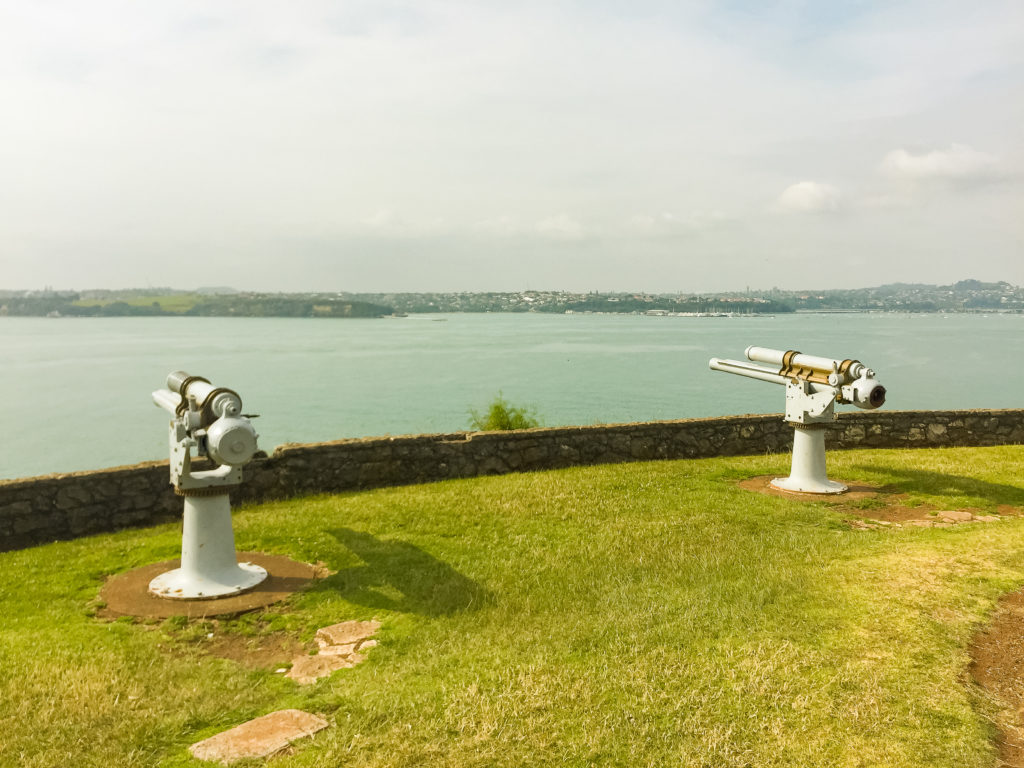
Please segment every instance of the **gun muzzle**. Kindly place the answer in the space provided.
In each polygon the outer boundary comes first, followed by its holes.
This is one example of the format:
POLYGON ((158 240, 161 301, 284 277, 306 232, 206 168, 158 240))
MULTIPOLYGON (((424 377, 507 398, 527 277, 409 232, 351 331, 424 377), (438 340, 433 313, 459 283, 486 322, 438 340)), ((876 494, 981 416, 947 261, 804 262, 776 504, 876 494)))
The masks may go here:
POLYGON ((840 402, 849 403, 863 409, 877 409, 884 404, 886 397, 886 388, 873 379, 868 377, 863 377, 856 380, 850 385, 842 387, 840 402))

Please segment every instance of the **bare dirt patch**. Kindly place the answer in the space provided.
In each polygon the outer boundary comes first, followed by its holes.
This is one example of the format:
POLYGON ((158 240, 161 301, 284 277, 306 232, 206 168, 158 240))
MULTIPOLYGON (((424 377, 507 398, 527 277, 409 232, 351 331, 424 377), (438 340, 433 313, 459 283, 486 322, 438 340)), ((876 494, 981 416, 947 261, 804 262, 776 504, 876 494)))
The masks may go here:
POLYGON ((267 625, 257 625, 257 635, 222 630, 220 620, 213 619, 198 624, 207 635, 196 637, 193 624, 191 638, 186 630, 177 639, 181 641, 168 649, 172 653, 184 653, 187 649, 233 661, 248 669, 272 669, 304 685, 309 684, 340 669, 353 667, 365 660, 367 652, 378 644, 372 637, 380 627, 379 621, 348 621, 319 629, 313 642, 301 642, 296 632, 263 632, 267 625))
POLYGON ((247 631, 225 631, 222 619, 267 606, 284 598, 315 580, 332 574, 322 562, 315 565, 297 562, 286 557, 240 552, 238 557, 263 566, 268 572, 268 578, 252 590, 225 598, 188 601, 160 598, 148 592, 148 584, 154 576, 178 565, 178 560, 156 563, 111 577, 100 591, 101 606, 96 613, 98 618, 110 620, 125 617, 148 619, 161 618, 187 620, 170 632, 175 641, 164 649, 171 654, 197 652, 230 660, 250 669, 275 669, 302 684, 308 684, 339 669, 352 667, 365 660, 365 652, 377 644, 371 637, 380 627, 379 621, 347 621, 319 629, 314 642, 301 642, 298 632, 270 631, 268 623, 259 621, 247 631))
POLYGON ((1001 763, 1008 768, 1024 768, 1024 591, 1018 591, 1003 597, 990 625, 975 637, 971 647, 970 671, 975 681, 1003 706, 1003 715, 996 720, 1001 732, 998 741, 1001 763))
POLYGON ((176 657, 187 657, 196 653, 230 660, 249 670, 270 670, 283 674, 287 672, 296 658, 315 652, 316 645, 311 641, 302 642, 300 632, 284 630, 275 631, 269 630, 267 622, 259 622, 242 630, 226 626, 222 619, 193 619, 180 626, 153 623, 140 625, 149 630, 164 630, 172 642, 157 645, 163 652, 176 657))
POLYGON ((296 635, 284 632, 278 632, 255 636, 248 636, 238 633, 230 632, 220 634, 214 633, 214 637, 199 641, 195 647, 207 654, 233 661, 248 669, 263 669, 278 668, 289 665, 294 657, 308 652, 312 644, 301 642, 296 635))
POLYGON ((231 660, 249 669, 287 668, 298 655, 310 653, 314 646, 300 641, 296 632, 265 632, 265 625, 256 626, 256 635, 233 631, 222 631, 219 618, 235 616, 279 602, 318 579, 328 576, 330 572, 323 563, 311 564, 298 562, 286 557, 256 553, 239 553, 239 558, 262 565, 268 572, 268 578, 254 589, 235 596, 206 600, 184 601, 157 597, 148 592, 149 581, 158 574, 180 565, 177 560, 152 564, 110 577, 99 593, 100 607, 96 613, 97 618, 109 620, 125 617, 148 619, 183 617, 189 620, 191 631, 184 631, 166 651, 174 654, 185 653, 187 649, 231 660), (196 638, 196 625, 198 621, 207 633, 196 638))
POLYGON ((942 509, 926 504, 911 506, 907 504, 908 495, 891 486, 850 485, 848 491, 835 495, 802 493, 780 490, 770 486, 774 475, 764 475, 743 480, 738 483, 739 487, 751 491, 798 500, 823 502, 848 516, 846 521, 852 528, 864 530, 886 527, 951 527, 959 524, 983 522, 997 522, 1001 516, 1019 516, 1022 510, 1009 505, 1000 505, 997 509, 998 515, 983 514, 979 509, 942 509))

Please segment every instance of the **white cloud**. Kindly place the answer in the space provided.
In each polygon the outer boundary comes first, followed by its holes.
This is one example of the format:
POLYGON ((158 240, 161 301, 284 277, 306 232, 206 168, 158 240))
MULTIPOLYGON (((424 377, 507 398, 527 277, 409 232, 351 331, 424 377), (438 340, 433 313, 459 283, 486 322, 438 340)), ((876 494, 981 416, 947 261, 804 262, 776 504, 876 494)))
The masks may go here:
POLYGON ((954 143, 947 149, 914 154, 902 148, 888 152, 881 165, 882 172, 894 177, 924 180, 941 179, 957 181, 978 180, 995 176, 998 172, 998 164, 996 158, 988 154, 976 150, 969 146, 954 143))
POLYGON ((838 210, 841 198, 839 190, 832 185, 811 181, 801 181, 790 186, 782 192, 775 203, 779 210, 787 212, 808 213, 832 212, 838 210))
POLYGON ((670 212, 638 214, 628 218, 626 232, 649 236, 672 235, 685 235, 718 228, 733 222, 732 218, 720 210, 694 212, 687 215, 680 215, 670 212))
POLYGON ((521 223, 517 216, 507 214, 499 215, 480 220, 473 224, 471 229, 476 231, 486 236, 509 237, 522 234, 523 228, 521 223))
POLYGON ((380 209, 363 220, 363 223, 370 228, 377 229, 391 228, 398 224, 398 219, 394 212, 389 209, 380 209))
POLYGON ((881 192, 876 194, 868 194, 858 200, 858 205, 865 210, 897 210, 906 209, 914 205, 914 196, 906 194, 893 194, 881 192))
POLYGON ((359 223, 377 235, 388 237, 412 237, 436 235, 442 233, 448 229, 445 221, 442 217, 432 216, 425 216, 417 218, 411 218, 398 213, 388 208, 383 208, 362 219, 359 223))
POLYGON ((645 234, 655 234, 667 231, 671 231, 678 227, 679 223, 679 219, 676 215, 669 212, 664 212, 656 214, 638 214, 631 217, 628 222, 630 228, 645 234))
POLYGON ((536 228, 541 235, 560 240, 576 240, 584 237, 584 228, 580 222, 564 213, 560 213, 543 219, 538 222, 536 228))

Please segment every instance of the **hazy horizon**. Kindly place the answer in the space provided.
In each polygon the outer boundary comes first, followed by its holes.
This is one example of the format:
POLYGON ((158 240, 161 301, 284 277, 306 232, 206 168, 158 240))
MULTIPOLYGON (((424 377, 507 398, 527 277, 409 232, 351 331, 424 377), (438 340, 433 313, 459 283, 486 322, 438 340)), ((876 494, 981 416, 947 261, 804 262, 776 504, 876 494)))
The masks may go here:
POLYGON ((1002 280, 983 281, 970 277, 963 277, 947 283, 930 283, 922 281, 900 281, 859 286, 824 287, 817 286, 788 287, 783 285, 767 286, 747 286, 723 289, 718 291, 647 291, 613 288, 579 291, 555 287, 533 287, 521 289, 464 291, 452 289, 394 290, 385 289, 369 291, 362 291, 323 289, 299 291, 258 290, 233 286, 200 286, 183 288, 171 286, 125 286, 113 288, 96 286, 82 287, 41 286, 28 288, 0 286, 0 292, 74 292, 78 293, 99 292, 140 292, 168 290, 183 293, 215 294, 219 292, 236 293, 278 293, 293 294, 311 293, 395 294, 466 293, 506 293, 529 292, 552 293, 623 293, 672 294, 769 292, 777 290, 785 292, 853 290, 878 288, 890 285, 917 285, 937 287, 975 280, 985 283, 1007 282, 1016 289, 1021 286, 1002 280))
POLYGON ((325 2, 151 2, 55 0, 0 9, 0 90, 6 107, 0 133, 0 284, 40 287, 230 285, 253 291, 445 292, 542 290, 706 293, 776 285, 791 290, 854 288, 897 282, 953 283, 964 277, 1024 284, 1024 5, 1007 0, 981 4, 917 0, 840 3, 722 1, 599 3, 325 2))

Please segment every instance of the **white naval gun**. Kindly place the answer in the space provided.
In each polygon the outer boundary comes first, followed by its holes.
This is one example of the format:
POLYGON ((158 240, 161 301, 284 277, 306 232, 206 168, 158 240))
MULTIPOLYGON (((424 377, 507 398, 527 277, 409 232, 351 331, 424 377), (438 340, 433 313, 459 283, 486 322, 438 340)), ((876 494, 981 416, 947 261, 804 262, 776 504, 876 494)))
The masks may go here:
POLYGON ((773 479, 771 486, 782 490, 823 494, 840 493, 847 490, 847 486, 827 479, 824 439, 824 427, 838 418, 833 410, 836 403, 851 404, 864 409, 876 409, 885 403, 886 390, 875 378, 875 372, 857 360, 840 360, 804 354, 792 350, 786 351, 750 346, 744 351, 748 360, 773 366, 767 367, 743 361, 712 358, 708 366, 713 369, 786 386, 786 408, 785 421, 795 428, 790 477, 773 479))
POLYGON ((232 390, 214 386, 207 379, 176 370, 167 377, 167 388, 152 392, 154 402, 173 416, 169 424, 170 478, 176 494, 185 498, 180 567, 157 576, 149 583, 149 591, 159 597, 177 599, 208 599, 233 595, 255 587, 267 577, 266 569, 252 563, 239 563, 236 557, 228 492, 241 483, 243 467, 257 452, 257 435, 248 416, 241 413, 242 403, 240 396, 232 390), (200 457, 206 457, 218 466, 211 469, 193 470, 192 449, 200 457))

